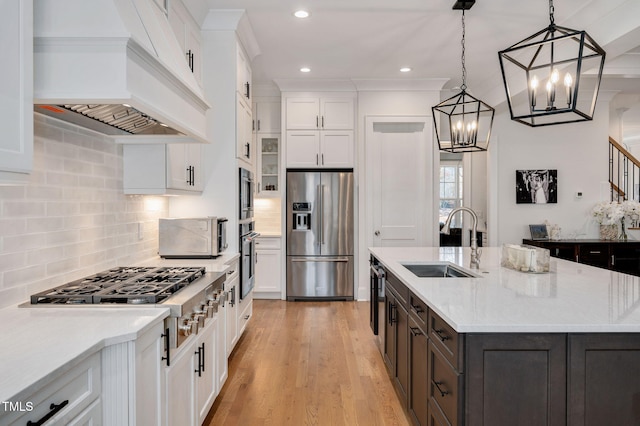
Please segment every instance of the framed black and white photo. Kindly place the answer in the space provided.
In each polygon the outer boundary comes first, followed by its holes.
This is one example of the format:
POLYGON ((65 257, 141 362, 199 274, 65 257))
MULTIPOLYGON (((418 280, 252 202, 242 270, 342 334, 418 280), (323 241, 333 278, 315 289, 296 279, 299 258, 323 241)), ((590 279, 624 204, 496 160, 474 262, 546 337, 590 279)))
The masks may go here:
POLYGON ((516 170, 516 204, 538 204, 557 203, 557 170, 541 169, 539 170, 516 170))

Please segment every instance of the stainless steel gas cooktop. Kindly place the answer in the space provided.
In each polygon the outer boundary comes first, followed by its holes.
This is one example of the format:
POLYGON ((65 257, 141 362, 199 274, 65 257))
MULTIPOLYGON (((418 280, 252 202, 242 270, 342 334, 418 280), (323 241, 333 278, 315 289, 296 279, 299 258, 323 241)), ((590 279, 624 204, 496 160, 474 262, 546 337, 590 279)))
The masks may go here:
POLYGON ((118 267, 67 283, 31 296, 31 304, 104 304, 108 303, 123 304, 155 304, 161 302, 204 275, 205 267, 118 267))

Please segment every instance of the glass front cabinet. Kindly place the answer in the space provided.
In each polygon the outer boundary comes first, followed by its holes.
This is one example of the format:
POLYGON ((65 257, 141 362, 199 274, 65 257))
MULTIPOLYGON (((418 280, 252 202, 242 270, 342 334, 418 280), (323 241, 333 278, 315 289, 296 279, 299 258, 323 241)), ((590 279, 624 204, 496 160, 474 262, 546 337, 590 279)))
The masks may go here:
POLYGON ((280 141, 280 134, 265 134, 257 133, 257 147, 259 151, 258 160, 258 167, 257 171, 258 179, 257 191, 259 196, 279 196, 280 192, 280 141))

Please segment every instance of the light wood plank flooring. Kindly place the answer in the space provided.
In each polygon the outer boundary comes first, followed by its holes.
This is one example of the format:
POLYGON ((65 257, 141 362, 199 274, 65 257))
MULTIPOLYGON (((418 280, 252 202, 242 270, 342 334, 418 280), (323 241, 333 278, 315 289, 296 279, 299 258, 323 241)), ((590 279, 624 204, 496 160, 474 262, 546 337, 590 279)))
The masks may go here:
POLYGON ((410 424, 395 393, 369 326, 368 302, 288 302, 277 300, 254 300, 253 315, 244 334, 230 358, 228 379, 203 425, 245 425, 249 426, 264 425, 397 425, 404 426, 410 424))

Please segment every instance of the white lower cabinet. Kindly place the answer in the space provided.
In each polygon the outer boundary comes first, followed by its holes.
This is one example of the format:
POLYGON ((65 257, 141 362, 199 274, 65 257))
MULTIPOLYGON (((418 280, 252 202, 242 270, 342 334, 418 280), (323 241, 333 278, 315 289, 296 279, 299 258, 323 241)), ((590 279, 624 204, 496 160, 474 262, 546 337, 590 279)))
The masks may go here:
POLYGON ((194 372, 196 364, 197 358, 194 352, 196 347, 195 340, 195 336, 188 342, 183 342, 182 347, 172 358, 170 367, 167 367, 165 371, 165 378, 166 394, 165 399, 166 413, 166 426, 179 425, 193 425, 195 422, 195 391, 194 391, 196 376, 194 372))
POLYGON ((165 351, 163 331, 163 323, 158 323, 150 330, 138 338, 135 342, 135 399, 136 425, 161 425, 162 411, 162 404, 164 392, 162 370, 164 363, 165 351))
POLYGON ((282 257, 281 242, 281 237, 258 237, 256 244, 256 262, 255 277, 254 298, 259 299, 281 299, 282 284, 281 261, 282 257))
POLYGON ((198 334, 199 338, 196 345, 196 351, 201 351, 196 357, 200 363, 193 371, 197 370, 195 382, 197 425, 201 425, 205 419, 218 393, 217 384, 216 362, 217 352, 217 318, 209 319, 210 324, 205 329, 203 334, 198 334))
POLYGON ((227 293, 227 298, 225 310, 226 316, 226 353, 227 357, 230 355, 238 340, 239 335, 238 330, 238 314, 239 310, 238 306, 239 294, 239 275, 236 271, 236 276, 230 279, 225 282, 225 290, 227 293))
POLYGON ((100 353, 95 353, 71 368, 62 375, 31 394, 19 398, 22 405, 14 410, 5 409, 6 415, 0 416, 0 424, 7 425, 44 424, 92 424, 97 425, 102 424, 102 412, 100 400, 101 390, 101 362, 100 353), (31 404, 31 411, 26 404, 31 404))
POLYGON ((227 316, 226 312, 227 306, 225 298, 224 296, 222 300, 218 305, 217 320, 216 349, 215 348, 216 356, 216 394, 219 394, 228 376, 228 362, 226 348, 226 332, 227 316))
POLYGON ((253 290, 244 297, 244 298, 240 300, 238 308, 238 339, 242 336, 252 315, 253 295, 253 290))
POLYGON ((165 368, 165 395, 166 419, 165 424, 169 426, 178 425, 201 425, 213 404, 217 393, 216 379, 217 375, 216 368, 217 316, 207 320, 204 328, 184 342, 172 357, 171 365, 165 368))

